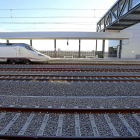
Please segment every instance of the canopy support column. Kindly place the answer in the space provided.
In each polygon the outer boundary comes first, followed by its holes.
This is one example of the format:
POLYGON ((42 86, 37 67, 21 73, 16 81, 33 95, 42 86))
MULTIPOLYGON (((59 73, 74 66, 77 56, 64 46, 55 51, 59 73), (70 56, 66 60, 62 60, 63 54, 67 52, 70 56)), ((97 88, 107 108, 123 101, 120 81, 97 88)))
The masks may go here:
POLYGON ((120 40, 120 44, 118 45, 120 45, 119 50, 119 58, 121 58, 122 46, 122 40, 120 40))
POLYGON ((30 40, 30 45, 32 48, 32 40, 30 40))
POLYGON ((56 39, 54 39, 54 49, 55 59, 56 57, 56 39))
POLYGON ((98 47, 97 41, 96 39, 96 46, 95 51, 97 51, 97 45, 98 47))
POLYGON ((102 53, 104 59, 104 57, 105 45, 105 40, 103 40, 102 47, 102 53))
POLYGON ((81 51, 80 53, 81 47, 81 40, 79 38, 79 59, 81 56, 81 51))

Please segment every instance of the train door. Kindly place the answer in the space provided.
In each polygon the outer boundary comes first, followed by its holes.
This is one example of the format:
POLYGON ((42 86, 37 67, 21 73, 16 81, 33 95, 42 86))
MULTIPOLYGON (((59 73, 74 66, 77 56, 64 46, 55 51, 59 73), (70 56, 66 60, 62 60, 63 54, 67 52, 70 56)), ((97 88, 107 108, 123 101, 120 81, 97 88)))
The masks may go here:
POLYGON ((21 55, 20 51, 20 47, 18 46, 17 45, 16 50, 17 57, 20 57, 21 55))

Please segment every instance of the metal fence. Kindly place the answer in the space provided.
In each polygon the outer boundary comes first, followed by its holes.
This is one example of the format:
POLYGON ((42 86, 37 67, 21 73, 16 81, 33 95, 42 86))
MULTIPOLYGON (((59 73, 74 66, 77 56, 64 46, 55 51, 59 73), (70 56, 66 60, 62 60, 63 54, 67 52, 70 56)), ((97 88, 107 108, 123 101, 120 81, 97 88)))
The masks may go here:
POLYGON ((103 58, 103 56, 102 51, 95 51, 95 56, 98 56, 98 58, 103 58))
MULTIPOLYGON (((56 51, 56 53, 53 51, 40 51, 40 52, 53 58, 69 58, 67 57, 72 58, 79 58, 79 51, 56 51)), ((80 58, 91 58, 89 57, 94 58, 92 57, 97 58, 102 58, 113 57, 117 57, 117 54, 108 54, 106 51, 103 55, 102 51, 81 51, 80 54, 80 58)))
MULTIPOLYGON (((79 58, 79 51, 55 51, 57 52, 53 51, 40 51, 40 52, 53 58, 56 58, 54 57, 59 58, 64 58, 66 56, 72 56, 74 58, 79 58)), ((80 58, 86 58, 88 56, 95 56, 95 51, 81 51, 80 54, 80 58)))

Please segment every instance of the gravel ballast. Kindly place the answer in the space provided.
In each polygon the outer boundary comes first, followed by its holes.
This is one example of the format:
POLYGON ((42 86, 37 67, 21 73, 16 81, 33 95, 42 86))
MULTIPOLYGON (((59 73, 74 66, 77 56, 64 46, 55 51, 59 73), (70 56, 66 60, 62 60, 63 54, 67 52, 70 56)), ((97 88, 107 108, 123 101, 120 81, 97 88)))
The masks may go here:
POLYGON ((0 95, 9 95, 28 96, 139 96, 140 94, 140 82, 65 82, 67 81, 61 82, 54 82, 50 81, 46 82, 36 81, 0 81, 0 95))

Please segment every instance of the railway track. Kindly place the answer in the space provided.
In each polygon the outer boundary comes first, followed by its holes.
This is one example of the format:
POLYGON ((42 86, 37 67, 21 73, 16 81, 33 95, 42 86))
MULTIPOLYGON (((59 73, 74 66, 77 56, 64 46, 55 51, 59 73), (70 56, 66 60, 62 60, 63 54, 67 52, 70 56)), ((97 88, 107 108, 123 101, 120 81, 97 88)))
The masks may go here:
POLYGON ((90 106, 84 109, 80 109, 76 107, 72 109, 65 109, 64 105, 60 109, 48 108, 26 108, 24 105, 22 108, 8 107, 0 107, 0 121, 1 125, 0 130, 0 138, 9 139, 66 139, 121 139, 139 139, 140 137, 139 126, 140 128, 140 109, 92 109, 90 106))
POLYGON ((85 71, 83 72, 88 71, 98 71, 113 72, 140 72, 140 69, 118 69, 104 68, 0 68, 0 71, 83 71, 81 72, 85 71))
POLYGON ((29 81, 33 80, 31 81, 131 81, 140 82, 140 76, 76 76, 60 75, 38 75, 34 74, 36 75, 31 74, 29 75, 24 75, 26 74, 21 75, 17 74, 19 75, 11 74, 13 75, 0 75, 0 80, 19 80, 23 81, 24 80, 29 81))
MULTIPOLYGON (((24 102, 22 97, 17 99, 13 98, 12 103, 15 104, 8 107, 3 103, 0 107, 0 139, 77 139, 121 139, 140 139, 140 109, 137 103, 136 103, 134 108, 132 108, 131 104, 125 104, 124 108, 118 108, 114 105, 110 108, 106 108, 102 105, 96 108, 92 108, 90 104, 85 103, 84 108, 78 108, 78 104, 73 105, 74 108, 66 108, 67 104, 63 103, 62 102, 58 109, 58 103, 56 108, 51 108, 55 105, 52 103, 50 107, 48 103, 47 108, 45 105, 41 108, 37 106, 30 108, 26 103, 24 107, 24 102), (19 107, 14 107, 17 103, 19 107), (23 103, 20 103, 19 100, 23 101, 23 103)), ((103 64, 72 64, 73 65, 79 65, 80 67, 73 68, 73 66, 69 67, 65 65, 72 65, 70 64, 45 64, 50 66, 46 68, 42 67, 36 67, 38 64, 33 64, 34 67, 29 67, 33 65, 32 64, 25 67, 18 67, 22 64, 18 64, 14 65, 8 65, 8 68, 4 67, 0 68, 1 73, 0 76, 0 80, 5 80, 2 88, 5 88, 5 82, 7 86, 7 81, 58 81, 100 81, 101 83, 104 81, 114 81, 123 82, 121 84, 132 82, 140 82, 139 68, 140 64, 125 64, 125 66, 132 66, 130 67, 119 67, 113 68, 114 65, 120 66, 124 66, 124 64, 104 64, 103 65, 112 66, 112 68, 108 67, 104 68, 96 68, 81 67, 84 65, 101 65, 103 64), (99 72, 114 72, 115 75, 101 75, 91 76, 81 75, 81 73, 88 72, 99 72), (130 77, 130 73, 127 73, 123 76, 117 75, 117 72, 137 72, 135 77, 134 75, 130 77), (57 72, 50 74, 43 74, 42 70, 49 73, 53 71, 58 71, 58 74, 53 74, 57 72), (31 71, 30 74, 24 74, 23 75, 24 71, 31 71), (67 71, 72 73, 72 75, 67 74, 63 75, 63 73, 67 73, 67 71), (80 73, 74 76, 72 72, 75 72, 80 73), (16 74, 16 72, 20 73, 22 74, 16 74), (131 67, 133 66, 139 66, 137 67, 131 67), (60 74, 60 70, 62 73, 60 74)), ((9 102, 10 97, 12 98, 13 94, 7 98, 8 102, 9 102)), ((60 93, 65 91, 59 87, 60 93)), ((38 84, 43 82, 32 82, 38 84)), ((79 100, 79 105, 83 104, 79 100)), ((81 92, 78 92, 79 96, 81 95, 81 92)), ((12 94, 13 90, 8 93, 12 94)), ((20 89, 20 94, 23 88, 20 89)), ((114 89, 120 92, 119 89, 114 89)), ((10 82, 15 84, 16 82, 10 82)), ((99 94, 101 91, 99 88, 99 94)), ((125 91, 128 92, 128 89, 125 91)), ((120 101, 123 103, 123 100, 120 101)), ((88 86, 90 88, 89 83, 88 86)), ((66 95, 64 92, 64 96, 66 95)), ((54 103, 56 103, 55 99, 54 103)), ((98 84, 98 82, 95 83, 98 84)), ((28 101, 31 102, 31 100, 28 101)), ((34 101, 37 102, 37 100, 34 101)), ((44 101, 47 102, 47 100, 44 101)))

